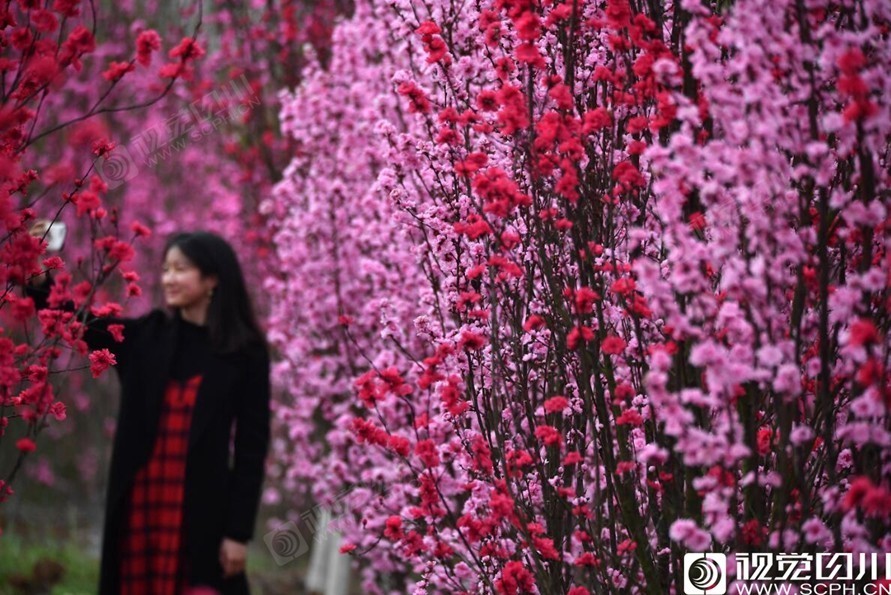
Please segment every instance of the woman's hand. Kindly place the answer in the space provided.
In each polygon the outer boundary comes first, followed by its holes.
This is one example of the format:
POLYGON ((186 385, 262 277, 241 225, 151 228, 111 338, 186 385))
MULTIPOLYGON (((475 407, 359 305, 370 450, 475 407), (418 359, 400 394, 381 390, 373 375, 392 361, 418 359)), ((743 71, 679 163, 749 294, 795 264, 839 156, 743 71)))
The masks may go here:
POLYGON ((32 236, 39 237, 43 236, 49 228, 51 222, 47 219, 36 219, 30 228, 29 232, 32 236))
POLYGON ((223 538, 220 549, 220 562, 224 572, 224 577, 228 578, 245 570, 247 549, 246 544, 227 538, 223 538))

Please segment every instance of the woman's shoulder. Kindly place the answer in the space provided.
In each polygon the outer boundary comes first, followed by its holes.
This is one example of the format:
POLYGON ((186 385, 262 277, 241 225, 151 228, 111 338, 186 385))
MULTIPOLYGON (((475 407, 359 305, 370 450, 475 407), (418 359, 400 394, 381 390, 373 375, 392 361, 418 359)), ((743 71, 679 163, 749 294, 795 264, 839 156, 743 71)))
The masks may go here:
POLYGON ((126 328, 135 330, 141 336, 161 334, 172 324, 172 317, 163 308, 154 308, 144 313, 124 320, 126 328))
POLYGON ((166 310, 156 307, 136 318, 136 321, 145 326, 164 326, 173 322, 173 318, 166 310))

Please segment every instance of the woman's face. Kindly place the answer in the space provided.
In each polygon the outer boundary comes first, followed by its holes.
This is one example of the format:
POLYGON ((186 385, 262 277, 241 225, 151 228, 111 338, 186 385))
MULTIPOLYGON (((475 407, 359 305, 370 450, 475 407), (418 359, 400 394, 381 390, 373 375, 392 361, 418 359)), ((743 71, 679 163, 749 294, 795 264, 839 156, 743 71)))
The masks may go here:
POLYGON ((215 287, 216 281, 210 277, 203 278, 200 269, 187 258, 177 246, 173 246, 167 252, 163 266, 162 279, 161 279, 165 300, 168 306, 174 308, 188 308, 210 301, 208 294, 211 288, 215 287))

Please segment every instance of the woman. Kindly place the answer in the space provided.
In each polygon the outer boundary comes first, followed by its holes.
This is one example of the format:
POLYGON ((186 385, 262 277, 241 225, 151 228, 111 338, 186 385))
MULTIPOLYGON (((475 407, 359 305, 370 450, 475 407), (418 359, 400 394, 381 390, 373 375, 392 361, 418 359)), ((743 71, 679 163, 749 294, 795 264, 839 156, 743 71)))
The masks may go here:
MULTIPOLYGON (((211 232, 176 233, 166 242, 161 280, 168 312, 158 308, 139 318, 90 318, 83 337, 92 350, 107 349, 114 355, 121 384, 121 400, 109 472, 99 589, 102 595, 138 593, 157 595, 187 592, 188 587, 205 586, 223 593, 249 593, 245 572, 246 544, 253 536, 269 439, 269 357, 264 336, 257 322, 236 255, 227 242, 211 232), (234 421, 234 466, 228 463, 234 421)), ((38 308, 46 307, 51 280, 45 275, 28 289, 38 308)), ((38 224, 31 233, 42 233, 38 224)))

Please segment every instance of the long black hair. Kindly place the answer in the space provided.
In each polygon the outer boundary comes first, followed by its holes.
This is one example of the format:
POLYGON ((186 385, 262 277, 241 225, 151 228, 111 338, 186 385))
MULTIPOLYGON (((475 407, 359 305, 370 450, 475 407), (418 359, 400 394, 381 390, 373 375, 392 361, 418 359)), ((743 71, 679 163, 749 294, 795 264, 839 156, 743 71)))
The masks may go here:
POLYGON ((176 247, 199 269, 203 277, 215 276, 218 280, 208 307, 207 318, 208 331, 212 349, 219 353, 233 353, 257 344, 267 348, 266 338, 257 320, 238 259, 230 244, 216 233, 200 231, 175 233, 168 238, 163 253, 165 259, 170 249, 176 247))

